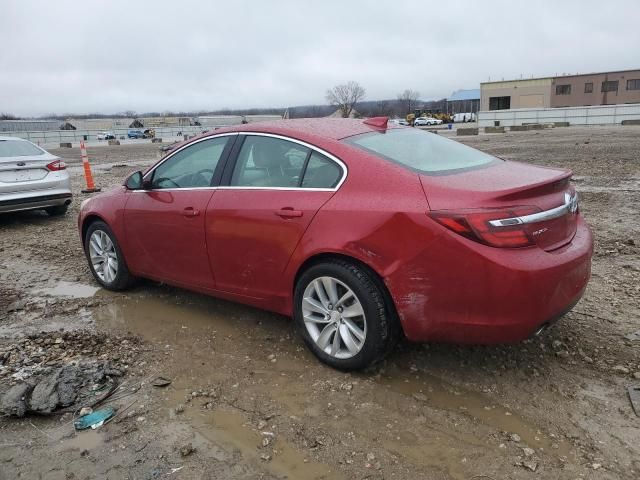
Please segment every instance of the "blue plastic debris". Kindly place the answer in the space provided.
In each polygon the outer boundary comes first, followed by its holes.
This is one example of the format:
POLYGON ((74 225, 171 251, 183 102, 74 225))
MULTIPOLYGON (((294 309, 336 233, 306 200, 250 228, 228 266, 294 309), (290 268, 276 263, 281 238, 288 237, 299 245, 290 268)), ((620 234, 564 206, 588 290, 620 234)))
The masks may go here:
POLYGON ((78 418, 74 423, 75 430, 83 430, 89 428, 95 429, 103 425, 105 421, 111 418, 115 413, 114 408, 110 407, 98 410, 91 413, 78 418))

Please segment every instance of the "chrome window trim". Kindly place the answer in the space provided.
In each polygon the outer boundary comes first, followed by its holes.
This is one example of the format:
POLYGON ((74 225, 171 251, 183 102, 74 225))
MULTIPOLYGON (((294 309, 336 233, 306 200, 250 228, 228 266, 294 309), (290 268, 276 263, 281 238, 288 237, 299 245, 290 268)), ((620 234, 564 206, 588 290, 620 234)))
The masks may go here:
MULTIPOLYGON (((256 186, 227 186, 205 187, 192 187, 142 190, 142 192, 159 191, 211 190, 266 190, 289 191, 303 191, 334 192, 338 190, 346 180, 348 173, 348 168, 344 162, 332 154, 316 146, 303 141, 282 135, 262 132, 256 132, 243 131, 235 132, 223 133, 202 138, 181 147, 177 150, 171 152, 164 158, 145 173, 144 178, 151 174, 158 167, 174 155, 186 148, 196 143, 203 141, 225 136, 236 136, 238 135, 270 137, 292 142, 303 146, 321 154, 338 164, 342 171, 342 176, 336 186, 331 188, 280 187, 256 186)), ((135 192, 140 192, 140 190, 135 190, 135 192)))
POLYGON ((256 190, 311 191, 337 191, 342 185, 346 179, 348 174, 348 168, 345 163, 335 156, 328 152, 316 146, 300 140, 283 135, 260 132, 238 132, 239 134, 249 136, 259 136, 275 138, 298 144, 317 152, 338 164, 342 171, 342 176, 334 188, 314 188, 292 187, 278 187, 256 186, 221 186, 217 188, 223 189, 246 190, 256 190))
POLYGON ((568 193, 564 193, 564 201, 563 205, 541 212, 535 213, 533 214, 489 221, 489 224, 494 227, 504 227, 516 225, 530 224, 553 219, 560 217, 568 213, 576 213, 578 209, 578 197, 577 192, 572 195, 568 193))
POLYGON ((334 189, 324 188, 310 188, 288 187, 264 187, 260 186, 254 187, 243 187, 221 186, 215 187, 197 187, 169 188, 161 189, 139 190, 130 190, 131 193, 165 192, 176 191, 210 190, 270 190, 293 191, 306 191, 329 192, 335 191, 334 189))

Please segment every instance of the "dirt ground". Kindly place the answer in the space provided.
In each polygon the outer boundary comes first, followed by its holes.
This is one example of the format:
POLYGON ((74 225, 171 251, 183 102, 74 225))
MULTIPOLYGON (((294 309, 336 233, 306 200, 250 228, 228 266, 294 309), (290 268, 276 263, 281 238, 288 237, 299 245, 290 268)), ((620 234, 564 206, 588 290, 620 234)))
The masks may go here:
MULTIPOLYGON (((38 363, 27 354, 42 345, 56 346, 50 331, 65 335, 62 345, 74 338, 75 354, 57 346, 55 358, 70 359, 76 354, 111 360, 123 370, 122 387, 106 404, 119 409, 113 421, 98 429, 76 434, 72 414, 0 419, 0 479, 178 478, 247 479, 636 479, 640 477, 640 420, 631 407, 626 387, 640 384, 640 341, 625 336, 640 330, 640 127, 563 128, 459 138, 465 143, 504 158, 572 169, 583 213, 596 235, 592 279, 582 302, 542 336, 513 346, 481 347, 402 343, 380 367, 366 373, 344 374, 323 366, 305 349, 288 318, 146 281, 122 295, 97 289, 86 264, 75 227, 83 182, 78 149, 52 149, 71 164, 75 197, 72 209, 63 218, 51 218, 40 212, 0 215, 0 392, 16 382, 5 364, 16 357, 22 370, 38 363), (150 384, 158 374, 173 381, 164 388, 150 384), (98 348, 113 335, 112 349, 98 348)), ((96 183, 103 188, 120 183, 127 173, 159 159, 157 144, 90 148, 96 183)))

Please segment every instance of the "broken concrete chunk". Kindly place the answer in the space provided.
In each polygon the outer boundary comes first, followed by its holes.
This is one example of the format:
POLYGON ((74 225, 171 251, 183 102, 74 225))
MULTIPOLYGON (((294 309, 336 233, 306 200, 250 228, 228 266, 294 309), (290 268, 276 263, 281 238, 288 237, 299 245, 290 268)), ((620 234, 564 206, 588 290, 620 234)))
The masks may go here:
POLYGON ((44 414, 51 413, 57 406, 59 402, 59 398, 57 390, 57 373, 46 377, 39 382, 34 388, 29 399, 29 409, 34 412, 44 414))
POLYGON ((33 385, 26 383, 22 383, 14 386, 5 393, 0 404, 0 413, 11 416, 22 417, 26 414, 28 408, 27 403, 27 399, 29 394, 33 388, 33 385))

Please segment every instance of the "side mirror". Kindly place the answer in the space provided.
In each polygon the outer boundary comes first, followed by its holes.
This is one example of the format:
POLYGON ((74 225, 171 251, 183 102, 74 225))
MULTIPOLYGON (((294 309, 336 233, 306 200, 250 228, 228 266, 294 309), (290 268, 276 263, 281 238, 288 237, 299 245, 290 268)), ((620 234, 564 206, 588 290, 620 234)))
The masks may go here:
POLYGON ((125 187, 129 190, 140 190, 144 188, 144 184, 142 172, 136 171, 129 176, 125 182, 125 187))

